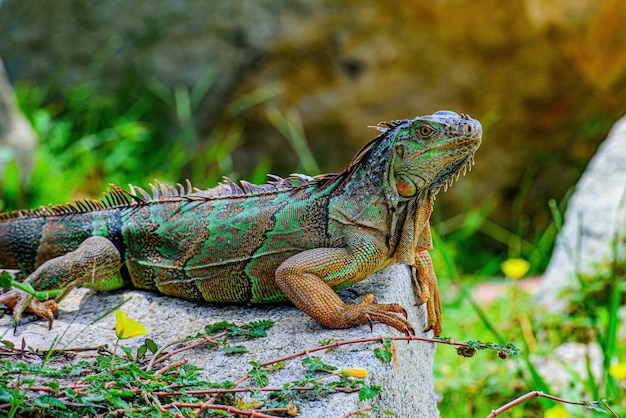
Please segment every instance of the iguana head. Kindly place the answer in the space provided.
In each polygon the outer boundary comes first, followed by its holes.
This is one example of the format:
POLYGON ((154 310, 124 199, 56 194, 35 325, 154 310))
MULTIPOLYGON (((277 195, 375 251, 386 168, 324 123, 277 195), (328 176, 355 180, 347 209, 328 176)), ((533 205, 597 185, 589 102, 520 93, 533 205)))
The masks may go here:
POLYGON ((414 119, 379 125, 378 129, 391 134, 388 167, 388 183, 393 195, 397 194, 401 198, 410 198, 426 190, 437 192, 442 186, 446 188, 473 164, 473 157, 482 140, 482 125, 475 119, 449 111, 438 111, 432 115, 419 117, 414 119))

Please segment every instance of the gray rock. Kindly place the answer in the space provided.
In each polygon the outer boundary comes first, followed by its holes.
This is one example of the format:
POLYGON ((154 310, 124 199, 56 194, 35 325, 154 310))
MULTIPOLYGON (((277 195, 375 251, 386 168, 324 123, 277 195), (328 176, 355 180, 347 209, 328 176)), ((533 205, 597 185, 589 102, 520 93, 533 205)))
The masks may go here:
POLYGON ((37 140, 36 134, 29 123, 19 110, 15 100, 12 88, 7 78, 2 61, 0 59, 0 184, 5 174, 5 167, 11 160, 16 160, 20 173, 20 180, 22 188, 27 184, 32 170, 33 162, 33 155, 37 140))
MULTIPOLYGON (((250 368, 249 361, 263 362, 318 346, 320 341, 331 338, 343 340, 400 335, 397 331, 381 324, 375 324, 372 333, 367 326, 344 330, 328 330, 291 305, 270 305, 256 306, 200 304, 142 291, 133 290, 94 294, 91 298, 87 289, 76 289, 60 304, 60 316, 49 333, 45 321, 39 320, 20 326, 15 336, 10 332, 0 339, 10 339, 20 346, 23 337, 29 347, 45 349, 50 347, 54 338, 59 335, 58 347, 81 347, 108 344, 111 348, 115 342, 114 316, 111 312, 98 320, 104 314, 126 300, 120 309, 129 317, 139 321, 151 332, 148 336, 160 345, 202 331, 205 324, 221 321, 231 321, 239 324, 264 319, 276 321, 266 337, 241 343, 249 350, 245 355, 230 357, 218 350, 200 348, 185 352, 184 356, 190 363, 204 368, 203 378, 217 382, 227 379, 234 381, 245 375, 250 368)), ((327 352, 317 352, 310 354, 340 368, 351 367, 368 369, 367 381, 368 385, 380 385, 384 391, 371 400, 371 404, 393 412, 399 417, 439 417, 434 394, 432 367, 435 347, 428 342, 396 342, 397 368, 392 364, 383 363, 374 356, 373 349, 382 346, 380 342, 346 345, 327 352)), ((358 300, 366 293, 372 293, 380 303, 398 302, 407 308, 409 319, 418 333, 425 325, 425 308, 414 308, 415 299, 408 268, 401 265, 394 265, 339 293, 346 302, 358 300)), ((303 397, 295 400, 301 407, 301 417, 339 417, 368 405, 358 401, 358 393, 346 394, 334 394, 324 398, 303 397)), ((306 372, 301 364, 302 358, 287 361, 285 368, 270 374, 270 386, 275 387, 287 382, 303 378, 306 372)), ((145 337, 122 341, 124 345, 135 348, 141 344, 145 337)), ((10 316, 6 315, 0 319, 0 325, 6 327, 10 322, 10 316)))
POLYGON ((557 301, 562 290, 578 286, 576 273, 593 274, 601 265, 612 261, 616 237, 618 241, 618 259, 622 260, 626 259, 624 240, 626 236, 626 116, 617 122, 589 164, 568 204, 563 227, 558 237, 550 263, 542 279, 541 289, 538 295, 540 301, 554 308, 561 308, 566 301, 557 301))

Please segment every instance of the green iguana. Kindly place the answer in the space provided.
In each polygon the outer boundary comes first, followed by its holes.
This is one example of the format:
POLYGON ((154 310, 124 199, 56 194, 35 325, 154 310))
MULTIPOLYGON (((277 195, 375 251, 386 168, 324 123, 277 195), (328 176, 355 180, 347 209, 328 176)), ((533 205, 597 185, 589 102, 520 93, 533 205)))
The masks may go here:
MULTIPOLYGON (((101 200, 89 200, 0 214, 0 266, 30 273, 25 281, 37 289, 65 289, 57 301, 77 285, 110 291, 128 285, 186 299, 211 302, 243 302, 256 303, 288 301, 328 328, 346 328, 378 321, 407 334, 415 334, 402 306, 396 303, 378 304, 370 294, 359 303, 347 306, 334 291, 349 286, 397 261, 412 266, 421 291, 420 304, 426 303, 428 316, 426 329, 441 334, 441 310, 437 282, 427 250, 432 247, 429 220, 436 193, 472 166, 474 153, 481 143, 482 128, 478 120, 446 110, 431 115, 376 125, 381 134, 361 149, 344 172, 310 177, 296 174, 286 178, 274 177, 268 184, 254 185, 242 180, 239 185, 227 178, 215 188, 200 190, 190 185, 167 186, 157 182, 150 194, 138 187, 130 186, 130 192, 113 185, 101 200)), ((0 295, 0 303, 12 309, 18 322, 24 310, 52 320, 57 306, 55 301, 40 302, 21 290, 11 289, 0 295)))

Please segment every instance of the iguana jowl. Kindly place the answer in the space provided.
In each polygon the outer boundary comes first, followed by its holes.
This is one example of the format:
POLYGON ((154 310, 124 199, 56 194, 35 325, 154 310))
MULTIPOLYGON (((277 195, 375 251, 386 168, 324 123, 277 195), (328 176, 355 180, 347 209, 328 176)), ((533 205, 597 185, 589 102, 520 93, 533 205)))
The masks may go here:
MULTIPOLYGON (((427 250, 432 247, 429 220, 436 193, 447 186, 473 163, 473 156, 481 141, 482 128, 479 122, 467 116, 441 110, 433 115, 379 124, 375 127, 382 133, 363 148, 344 172, 313 177, 294 175, 285 179, 277 178, 265 185, 253 185, 243 181, 238 185, 228 179, 213 189, 202 190, 156 184, 151 195, 132 185, 129 192, 113 185, 101 201, 89 200, 0 214, 0 265, 5 268, 16 268, 31 273, 26 280, 36 289, 70 289, 78 284, 105 291, 128 285, 186 299, 213 302, 262 302, 291 301, 301 310, 329 328, 346 328, 375 321, 387 324, 406 334, 414 333, 400 304, 377 304, 371 294, 355 305, 345 305, 334 291, 349 286, 395 262, 414 266, 421 293, 420 301, 427 305, 428 321, 426 329, 441 333, 441 312, 437 282, 427 250)), ((0 295, 0 303, 9 307, 19 319, 23 309, 52 320, 56 302, 28 302, 28 295, 16 288, 0 295)))

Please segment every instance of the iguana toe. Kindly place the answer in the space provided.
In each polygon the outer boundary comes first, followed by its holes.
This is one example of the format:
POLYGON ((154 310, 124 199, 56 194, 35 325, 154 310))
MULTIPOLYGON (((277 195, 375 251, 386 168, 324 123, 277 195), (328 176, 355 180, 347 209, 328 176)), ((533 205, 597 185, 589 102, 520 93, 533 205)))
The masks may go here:
POLYGON ((406 310, 400 305, 396 303, 384 304, 378 304, 372 294, 367 294, 360 303, 347 307, 348 311, 346 317, 352 317, 349 322, 362 323, 367 322, 372 330, 373 328, 373 322, 379 322, 390 326, 407 335, 416 335, 410 323, 406 320, 407 316, 406 310), (395 314, 400 314, 405 317, 403 318, 395 314))
POLYGON ((427 325, 423 331, 426 332, 433 331, 434 336, 440 336, 442 329, 442 322, 441 309, 439 303, 431 299, 424 300, 421 298, 414 306, 420 306, 426 303, 427 315, 427 325))
POLYGON ((12 289, 7 292, 0 294, 0 304, 5 306, 12 311, 16 324, 20 324, 23 312, 31 312, 47 320, 48 322, 49 330, 52 326, 53 319, 56 315, 57 303, 52 300, 42 302, 23 291, 18 289, 12 289))
POLYGON ((442 318, 438 287, 437 288, 436 282, 432 290, 428 282, 422 281, 420 284, 421 292, 421 296, 415 304, 418 307, 426 304, 427 316, 427 325, 423 332, 433 331, 434 336, 440 336, 442 329, 442 318))

